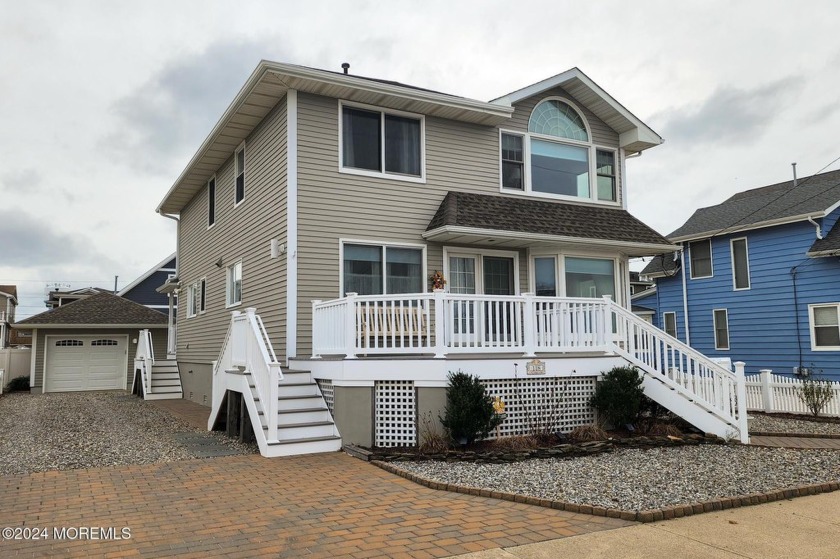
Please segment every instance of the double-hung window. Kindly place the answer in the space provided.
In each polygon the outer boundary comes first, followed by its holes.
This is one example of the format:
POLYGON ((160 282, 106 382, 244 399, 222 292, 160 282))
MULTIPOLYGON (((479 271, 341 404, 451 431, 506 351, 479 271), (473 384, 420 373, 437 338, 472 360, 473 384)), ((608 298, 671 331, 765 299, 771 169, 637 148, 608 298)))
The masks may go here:
POLYGON ((730 348, 729 339, 728 314, 726 309, 715 309, 713 312, 713 318, 715 341, 715 350, 727 350, 730 348))
POLYGON ((216 180, 214 176, 207 182, 208 204, 208 228, 214 225, 215 221, 216 193, 216 180))
POLYGON ((240 261, 227 267, 226 300, 228 307, 240 304, 242 300, 242 262, 240 261))
POLYGON ((341 117, 341 159, 340 168, 345 172, 410 180, 422 180, 424 176, 424 118, 421 116, 343 104, 340 105, 341 117))
POLYGON ((235 206, 244 200, 245 194, 245 143, 243 142, 235 152, 235 206))
POLYGON ((705 240, 699 241, 689 243, 690 263, 691 268, 690 275, 692 279, 707 278, 713 276, 712 250, 710 238, 705 240))
POLYGON ((196 283, 192 283, 187 288, 187 317, 192 317, 196 315, 198 306, 198 287, 196 283))
POLYGON ((833 303, 829 304, 817 304, 809 306, 809 318, 811 334, 811 348, 815 351, 825 351, 829 350, 834 351, 840 350, 840 303, 833 303))
POLYGON ((414 293, 424 293, 424 252, 422 248, 366 244, 344 243, 343 248, 343 294, 354 292, 363 295, 414 293))
POLYGON ((750 277, 747 238, 731 239, 732 268, 733 272, 733 286, 735 290, 745 290, 750 289, 750 277))
POLYGON ((663 326, 665 333, 674 338, 677 338, 677 331, 676 312, 663 312, 663 326))
POLYGON ((503 191, 519 191, 536 195, 564 197, 614 203, 618 200, 616 151, 603 147, 596 147, 582 115, 569 103, 561 99, 551 99, 543 101, 536 105, 530 117, 527 134, 502 131, 500 136, 501 148, 501 186, 503 191))

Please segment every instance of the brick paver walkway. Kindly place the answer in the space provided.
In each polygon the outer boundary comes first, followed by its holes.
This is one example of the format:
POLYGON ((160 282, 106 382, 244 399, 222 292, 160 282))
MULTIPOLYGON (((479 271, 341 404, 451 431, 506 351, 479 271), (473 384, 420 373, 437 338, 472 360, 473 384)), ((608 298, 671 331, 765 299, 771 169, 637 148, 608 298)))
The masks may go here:
POLYGON ((341 453, 275 459, 252 455, 154 464, 0 477, 0 527, 49 528, 49 538, 41 541, 0 541, 0 557, 100 557, 264 557, 439 557, 548 540, 632 524, 621 520, 571 513, 505 501, 428 489, 341 453), (53 528, 76 528, 81 527, 130 528, 130 538, 117 541, 54 540, 53 528))
POLYGON ((145 404, 156 406, 183 420, 192 426, 199 429, 206 430, 209 417, 211 411, 210 407, 201 405, 191 401, 183 399, 175 399, 171 400, 148 400, 145 404))
POLYGON ((809 437, 779 436, 758 436, 754 435, 750 437, 750 444, 758 446, 779 447, 801 449, 835 449, 840 450, 840 439, 809 437))

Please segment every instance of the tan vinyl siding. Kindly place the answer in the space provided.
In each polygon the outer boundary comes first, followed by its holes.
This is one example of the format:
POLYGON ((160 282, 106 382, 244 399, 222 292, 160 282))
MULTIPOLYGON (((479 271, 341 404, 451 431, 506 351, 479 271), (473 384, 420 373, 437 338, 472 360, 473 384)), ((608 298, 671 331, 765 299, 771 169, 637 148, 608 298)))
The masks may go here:
MULTIPOLYGON (((496 128, 429 117, 425 118, 426 150, 426 184, 345 174, 338 171, 338 99, 300 93, 299 98, 299 177, 298 356, 302 357, 311 353, 311 300, 339 298, 339 239, 427 244, 427 263, 429 274, 442 268, 442 246, 423 241, 421 236, 448 191, 499 194, 499 136, 496 128)), ((528 275, 520 273, 523 291, 528 275)), ((520 255, 520 267, 525 266, 524 250, 520 255)))
POLYGON ((177 355, 179 362, 206 363, 216 360, 228 328, 231 311, 254 307, 263 320, 278 357, 285 349, 285 323, 286 255, 270 259, 271 239, 286 240, 286 159, 287 154, 286 101, 284 97, 246 140, 245 197, 243 202, 234 208, 235 181, 233 155, 216 171, 216 213, 214 227, 207 228, 207 187, 200 191, 182 212, 179 227, 179 275, 184 295, 187 286, 206 276, 206 312, 187 318, 186 296, 179 297, 177 355), (226 268, 238 260, 242 260, 242 304, 226 309, 226 268), (220 258, 222 267, 215 266, 220 258))
MULTIPOLYGON (((116 329, 112 328, 98 329, 63 328, 59 329, 46 329, 42 328, 37 330, 37 344, 35 358, 35 381, 33 386, 39 389, 35 392, 40 392, 43 385, 43 381, 45 360, 46 336, 51 336, 51 342, 55 342, 55 337, 62 337, 71 338, 75 336, 100 336, 104 338, 110 336, 127 336, 128 340, 127 351, 126 376, 126 385, 129 390, 133 374, 133 361, 136 355, 137 345, 134 341, 138 339, 140 329, 116 329)), ((166 359, 167 331, 166 327, 151 329, 153 336, 153 343, 156 359, 166 359)))

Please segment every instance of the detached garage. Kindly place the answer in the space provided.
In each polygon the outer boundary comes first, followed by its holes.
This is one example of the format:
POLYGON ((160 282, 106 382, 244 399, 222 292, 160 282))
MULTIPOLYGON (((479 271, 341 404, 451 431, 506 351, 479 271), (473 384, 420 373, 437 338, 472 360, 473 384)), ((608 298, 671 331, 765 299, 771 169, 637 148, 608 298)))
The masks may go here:
POLYGON ((133 373, 133 364, 140 330, 149 329, 152 333, 155 358, 166 358, 167 336, 167 316, 144 306, 108 293, 100 293, 53 309, 20 322, 14 326, 21 329, 31 329, 33 343, 30 376, 31 391, 36 393, 102 390, 125 390, 129 388, 133 373))

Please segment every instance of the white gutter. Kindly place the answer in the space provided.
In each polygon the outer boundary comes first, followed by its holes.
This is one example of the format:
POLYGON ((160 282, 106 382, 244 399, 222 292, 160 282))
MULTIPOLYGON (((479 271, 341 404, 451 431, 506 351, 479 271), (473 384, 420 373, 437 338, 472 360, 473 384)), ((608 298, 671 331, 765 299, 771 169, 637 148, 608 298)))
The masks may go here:
POLYGON ((821 227, 818 223, 814 221, 812 217, 808 216, 808 221, 815 227, 816 231, 815 230, 816 237, 818 240, 822 240, 823 236, 821 231, 821 227))
POLYGON ((687 270, 685 258, 685 247, 681 243, 680 248, 681 268, 684 314, 684 321, 685 335, 686 339, 685 343, 690 346, 690 337, 689 316, 687 294, 686 274, 687 270))
POLYGON ((826 216, 826 212, 821 211, 804 214, 749 224, 742 227, 726 228, 718 230, 712 230, 694 234, 679 236, 669 236, 668 239, 676 243, 681 242, 707 238, 714 236, 730 234, 772 226, 781 225, 803 221, 807 221, 813 218, 822 218, 826 216))

